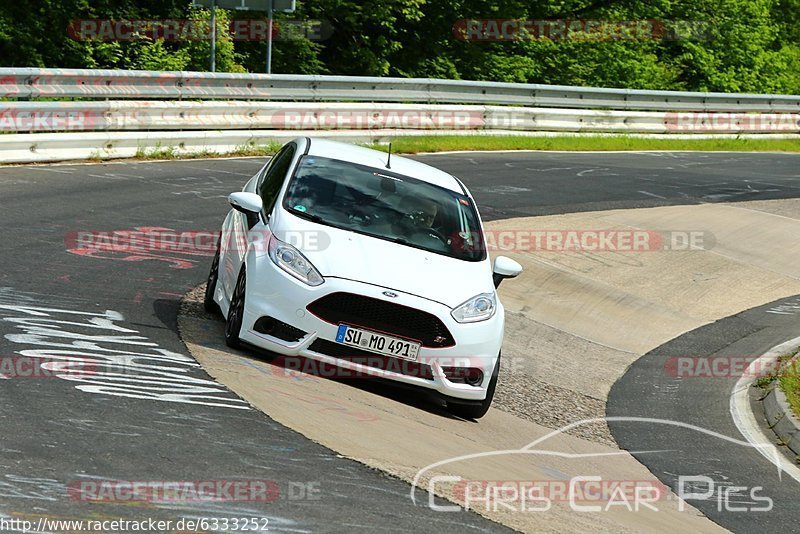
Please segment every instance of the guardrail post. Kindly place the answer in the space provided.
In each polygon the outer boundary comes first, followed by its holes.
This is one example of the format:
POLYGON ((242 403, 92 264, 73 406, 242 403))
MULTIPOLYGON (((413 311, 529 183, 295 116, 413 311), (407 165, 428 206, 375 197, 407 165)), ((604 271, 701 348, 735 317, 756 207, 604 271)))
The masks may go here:
POLYGON ((210 71, 215 73, 216 46, 216 0, 212 0, 211 11, 211 43, 210 47, 211 51, 210 66, 210 71))

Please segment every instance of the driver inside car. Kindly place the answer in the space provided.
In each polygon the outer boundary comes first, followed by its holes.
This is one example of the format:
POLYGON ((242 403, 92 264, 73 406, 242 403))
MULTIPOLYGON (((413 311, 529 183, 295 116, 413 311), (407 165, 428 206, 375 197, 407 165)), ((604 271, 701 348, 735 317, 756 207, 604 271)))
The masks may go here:
POLYGON ((433 226, 439 211, 439 205, 429 198, 408 196, 403 199, 398 207, 400 213, 399 230, 410 241, 425 247, 444 250, 449 246, 446 238, 433 226))
POLYGON ((379 180, 375 175, 351 175, 347 173, 339 173, 337 180, 337 184, 339 188, 338 199, 342 206, 348 213, 348 219, 350 223, 359 226, 380 226, 386 224, 384 217, 391 197, 396 191, 394 183, 390 178, 384 177, 379 180))
POLYGON ((429 229, 433 228, 433 223, 438 212, 438 205, 430 199, 415 199, 411 201, 415 204, 406 214, 406 215, 412 222, 415 227, 421 229, 429 229))

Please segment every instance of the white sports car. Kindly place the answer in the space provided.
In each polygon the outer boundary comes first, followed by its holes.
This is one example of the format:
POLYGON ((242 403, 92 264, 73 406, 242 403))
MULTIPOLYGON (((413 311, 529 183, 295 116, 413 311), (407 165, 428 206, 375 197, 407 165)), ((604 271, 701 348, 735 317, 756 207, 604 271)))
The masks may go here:
POLYGON ((497 257, 491 265, 474 201, 462 182, 452 175, 418 162, 353 145, 300 137, 286 144, 240 191, 228 197, 233 208, 223 222, 220 244, 208 277, 204 306, 210 311, 221 310, 226 318, 225 340, 233 348, 244 342, 287 356, 307 359, 366 376, 380 377, 439 392, 453 415, 477 419, 487 412, 495 391, 504 329, 504 311, 495 289, 502 279, 519 275, 522 266, 509 258, 497 257))

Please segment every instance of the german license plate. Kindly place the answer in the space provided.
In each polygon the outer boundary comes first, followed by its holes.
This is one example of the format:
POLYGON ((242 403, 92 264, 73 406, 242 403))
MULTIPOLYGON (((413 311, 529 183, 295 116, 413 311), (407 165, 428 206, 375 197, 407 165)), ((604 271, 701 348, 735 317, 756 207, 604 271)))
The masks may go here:
POLYGON ((407 360, 415 361, 418 355, 420 343, 378 333, 344 324, 340 324, 337 333, 336 342, 346 345, 381 354, 407 360))

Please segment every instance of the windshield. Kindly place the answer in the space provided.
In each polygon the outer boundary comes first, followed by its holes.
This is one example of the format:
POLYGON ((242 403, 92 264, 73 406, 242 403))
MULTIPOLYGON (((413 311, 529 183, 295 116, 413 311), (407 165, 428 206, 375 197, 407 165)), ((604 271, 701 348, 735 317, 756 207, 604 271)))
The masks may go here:
POLYGON ((296 215, 327 225, 360 233, 468 261, 479 261, 485 257, 477 214, 470 198, 465 195, 387 170, 373 168, 349 162, 315 156, 303 156, 284 197, 283 207, 296 215))

